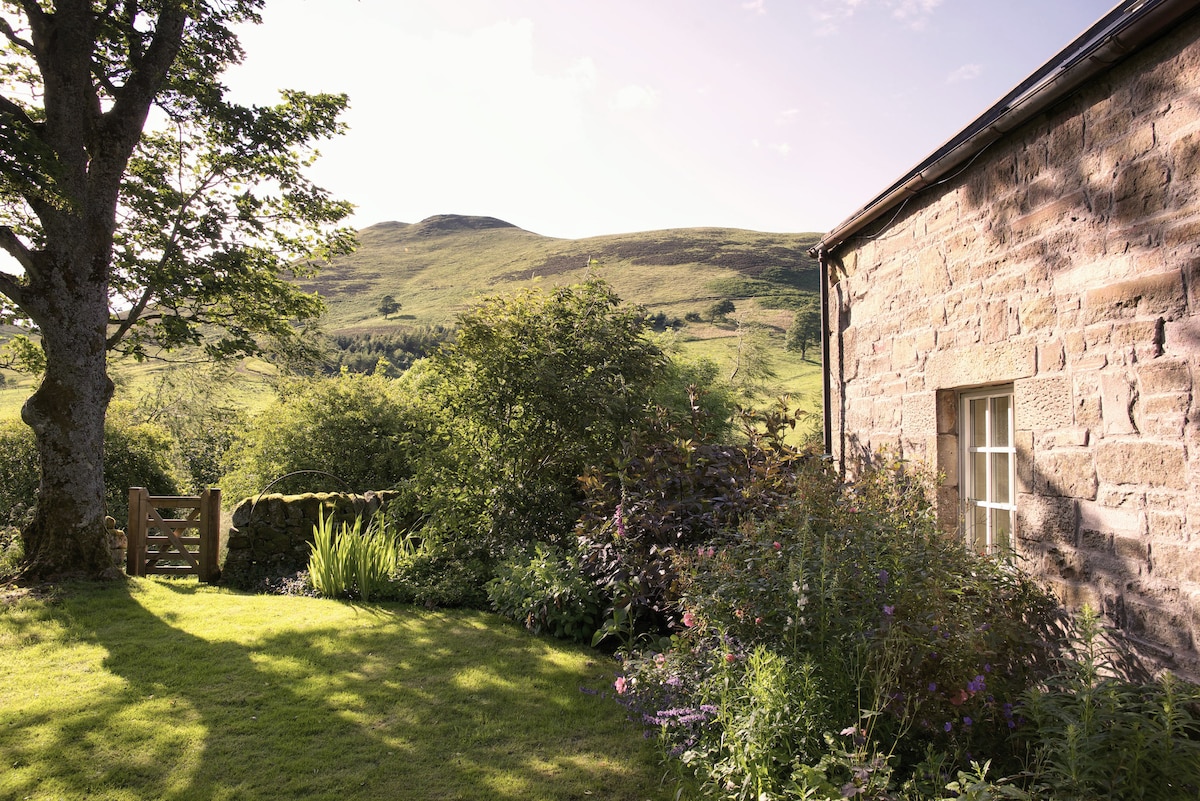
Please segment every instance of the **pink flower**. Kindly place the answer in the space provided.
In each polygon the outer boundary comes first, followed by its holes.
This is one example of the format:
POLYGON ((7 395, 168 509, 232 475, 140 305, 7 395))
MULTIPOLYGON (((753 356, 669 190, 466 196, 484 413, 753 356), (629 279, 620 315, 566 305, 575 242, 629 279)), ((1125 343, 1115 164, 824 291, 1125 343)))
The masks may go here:
POLYGON ((755 625, 761 625, 762 621, 762 617, 756 617, 754 621, 755 625))
POLYGON ((618 676, 614 683, 615 690, 618 695, 623 695, 628 687, 627 681, 624 676, 618 676))
POLYGON ((777 551, 780 551, 782 547, 781 543, 778 541, 774 541, 772 544, 773 549, 777 551))
POLYGON ((654 661, 657 667, 661 667, 665 666, 667 659, 664 653, 655 654, 654 661))
POLYGON ((685 627, 691 627, 695 625, 696 621, 695 617, 691 611, 685 611, 682 616, 682 622, 685 627))
POLYGON ((735 662, 737 657, 732 653, 726 653, 724 657, 726 663, 733 664, 731 663, 735 662))

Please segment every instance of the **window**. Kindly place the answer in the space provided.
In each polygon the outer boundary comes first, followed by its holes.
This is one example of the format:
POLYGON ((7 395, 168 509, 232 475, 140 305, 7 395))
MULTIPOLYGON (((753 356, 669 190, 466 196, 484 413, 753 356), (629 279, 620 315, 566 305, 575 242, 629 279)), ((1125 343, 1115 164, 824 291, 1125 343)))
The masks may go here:
POLYGON ((968 544, 980 552, 995 553, 1011 549, 1015 514, 1015 456, 1013 395, 1011 386, 963 393, 960 419, 962 423, 963 469, 960 486, 968 544))

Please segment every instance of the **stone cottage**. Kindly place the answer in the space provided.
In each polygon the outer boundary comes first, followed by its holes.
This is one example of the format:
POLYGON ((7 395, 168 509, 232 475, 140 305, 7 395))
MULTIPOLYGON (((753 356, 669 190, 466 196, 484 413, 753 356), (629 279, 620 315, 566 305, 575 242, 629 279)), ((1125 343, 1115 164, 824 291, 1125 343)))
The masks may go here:
POLYGON ((1123 2, 967 127, 822 239, 812 253, 821 261, 823 282, 826 446, 848 472, 882 448, 925 462, 945 477, 937 498, 940 523, 982 551, 1011 551, 1050 582, 1068 605, 1091 604, 1129 634, 1145 652, 1186 675, 1200 676, 1200 227, 1200 3, 1195 0, 1132 0, 1123 2))

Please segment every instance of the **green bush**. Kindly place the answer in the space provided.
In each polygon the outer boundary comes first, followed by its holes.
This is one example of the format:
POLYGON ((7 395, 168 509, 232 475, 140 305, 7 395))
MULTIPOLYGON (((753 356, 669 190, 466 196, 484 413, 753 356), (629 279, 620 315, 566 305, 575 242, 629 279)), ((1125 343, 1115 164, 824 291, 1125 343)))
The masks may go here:
POLYGON ((38 459, 32 430, 21 421, 15 419, 0 422, 0 526, 20 526, 29 520, 36 502, 39 479, 38 459))
POLYGON ((176 444, 168 430, 158 424, 133 422, 120 406, 110 410, 105 426, 105 494, 108 513, 116 520, 119 528, 124 528, 128 519, 128 489, 137 486, 144 487, 153 495, 180 495, 187 484, 184 472, 181 467, 176 444))
MULTIPOLYGON (((138 485, 157 495, 178 495, 186 482, 179 466, 175 442, 165 428, 153 424, 132 422, 122 406, 114 405, 105 424, 105 496, 107 513, 123 528, 128 517, 128 489, 138 485)), ((24 423, 14 420, 0 423, 0 524, 19 526, 26 521, 36 503, 39 478, 38 458, 33 433, 24 423)))
POLYGON ((444 347, 406 381, 418 383, 436 428, 436 446, 426 449, 427 461, 417 475, 421 496, 433 525, 446 536, 487 540, 494 552, 539 541, 566 544, 578 513, 579 491, 575 479, 589 467, 603 463, 614 453, 625 433, 641 419, 667 363, 661 349, 648 339, 643 310, 622 303, 604 282, 594 281, 545 293, 532 291, 486 299, 461 316, 456 341, 444 347))
POLYGON ((354 493, 394 488, 411 476, 413 451, 421 438, 411 415, 409 402, 395 383, 382 376, 345 374, 330 379, 312 378, 286 383, 281 389, 280 398, 256 416, 226 453, 226 473, 222 480, 223 496, 230 503, 260 494, 269 484, 274 492, 293 493, 311 491, 314 485, 354 493), (283 481, 276 479, 303 471, 309 471, 283 481))
POLYGON ((197 494, 220 483, 225 455, 234 442, 237 434, 247 428, 247 413, 228 402, 228 386, 235 378, 232 367, 210 364, 196 367, 179 367, 165 372, 141 391, 132 401, 121 404, 124 416, 131 421, 155 424, 164 428, 174 439, 180 465, 186 478, 186 491, 197 494))
POLYGON ((488 599, 496 612, 522 624, 534 633, 547 633, 557 638, 589 643, 601 622, 604 605, 598 587, 582 574, 576 557, 552 545, 538 543, 531 555, 524 555, 505 561, 496 567, 496 577, 487 583, 488 599))
POLYGON ((483 609, 487 607, 486 583, 493 577, 493 559, 482 549, 466 540, 454 541, 425 541, 415 551, 402 557, 399 563, 391 592, 396 600, 431 608, 458 608, 483 609))

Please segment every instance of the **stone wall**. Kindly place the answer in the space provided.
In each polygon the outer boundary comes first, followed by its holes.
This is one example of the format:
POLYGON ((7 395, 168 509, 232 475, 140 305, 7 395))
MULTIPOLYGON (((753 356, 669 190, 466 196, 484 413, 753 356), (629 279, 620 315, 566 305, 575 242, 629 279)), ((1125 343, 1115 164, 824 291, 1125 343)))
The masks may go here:
POLYGON ((337 528, 344 522, 352 525, 360 515, 365 526, 379 510, 400 493, 391 491, 360 495, 340 493, 311 493, 291 496, 272 494, 242 501, 234 511, 226 542, 227 550, 221 572, 223 583, 239 589, 260 589, 272 582, 306 569, 314 536, 314 527, 322 515, 337 528))
POLYGON ((831 370, 834 449, 849 468, 863 455, 884 446, 931 463, 948 478, 938 497, 940 518, 948 529, 959 525, 957 392, 978 386, 1012 384, 1016 413, 1018 472, 1017 550, 1073 606, 1090 603, 1135 637, 1146 651, 1186 674, 1200 675, 1200 414, 1195 393, 1200 361, 1200 23, 1194 19, 990 147, 958 175, 906 203, 894 220, 874 224, 831 254, 831 370))

